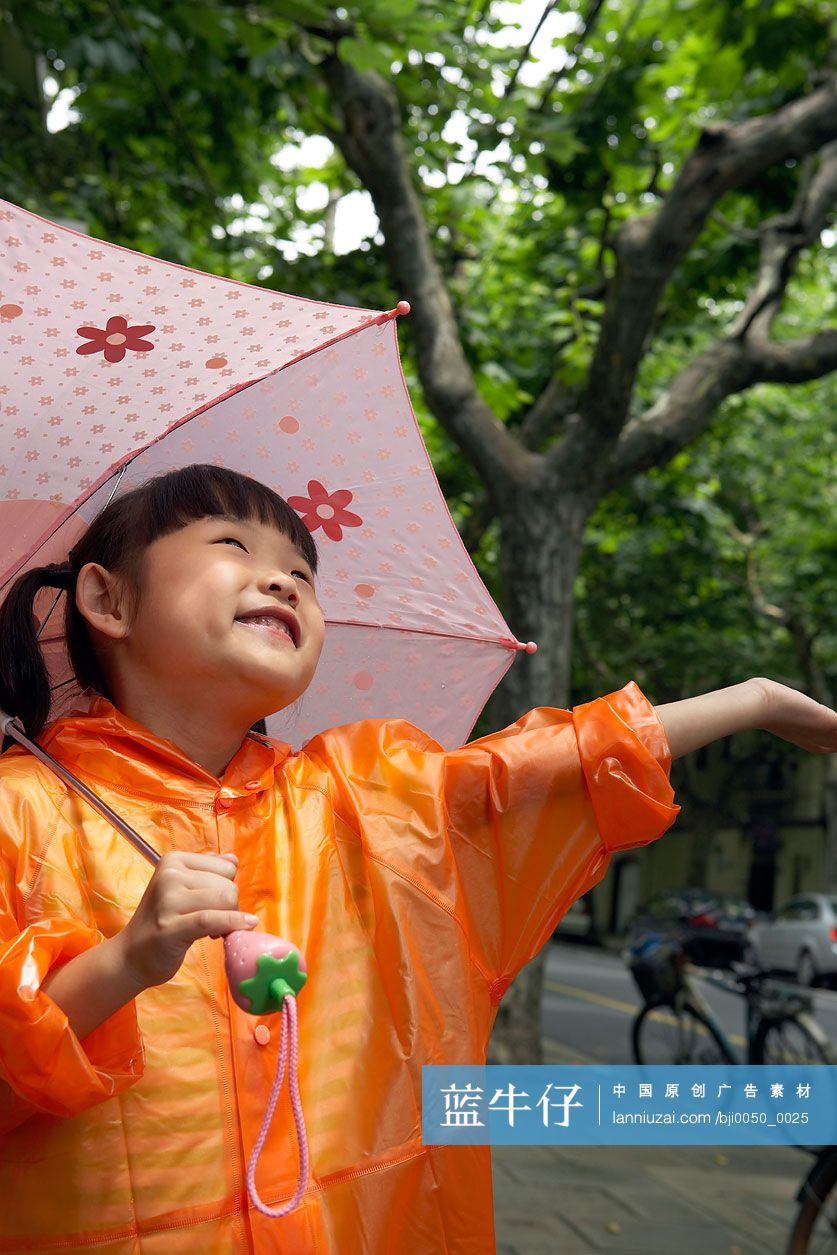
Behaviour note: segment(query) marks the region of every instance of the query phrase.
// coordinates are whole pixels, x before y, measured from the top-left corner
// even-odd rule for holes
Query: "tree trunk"
[[[837,892],[837,757],[830,755],[825,764],[824,797],[824,820],[826,831],[826,890],[831,893]]]
[[[539,645],[536,654],[518,657],[494,695],[489,706],[492,726],[503,728],[536,705],[566,706],[569,696],[575,602],[574,591],[588,509],[584,501],[550,486],[544,487],[526,482],[511,501],[506,502],[500,518],[499,570],[505,619],[519,640],[533,640]]]
[[[718,828],[716,815],[708,807],[691,807],[690,812],[691,824],[689,866],[687,876],[687,886],[697,888],[705,888],[707,884],[709,863],[712,851],[712,843]]]
[[[536,705],[568,706],[574,610],[574,587],[588,510],[581,500],[548,488],[522,489],[514,502],[508,502],[501,523],[499,566],[503,585],[503,603],[509,625],[519,640],[535,640],[539,647],[537,653],[518,657],[493,696],[489,708],[492,728],[506,727]],[[541,1036],[541,1007],[545,953],[543,949],[519,974],[502,999],[489,1045],[488,1062],[540,1064],[543,1060]],[[561,841],[560,831],[553,838]]]

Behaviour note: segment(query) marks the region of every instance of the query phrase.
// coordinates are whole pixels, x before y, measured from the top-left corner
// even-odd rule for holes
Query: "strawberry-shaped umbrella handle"
[[[250,1001],[249,1013],[260,1015],[282,1010],[286,995],[296,996],[306,981],[308,975],[299,968],[299,953],[295,949],[280,959],[270,952],[263,952],[257,957],[257,972],[248,979],[239,980],[238,993]]]
[[[305,960],[298,948],[284,939],[260,931],[236,930],[226,936],[224,941],[226,974],[232,998],[242,1010],[255,1015],[262,1015],[283,1009],[285,996],[297,994],[307,979]]]
[[[248,1165],[247,1178],[248,1192],[254,1207],[267,1216],[278,1218],[293,1210],[300,1202],[308,1182],[309,1164],[307,1140],[298,1085],[297,1065],[298,1047],[296,995],[307,980],[305,958],[295,946],[281,938],[258,931],[236,930],[224,938],[226,974],[232,998],[243,1011],[256,1015],[282,1011],[282,1034],[276,1073],[261,1128]],[[297,1188],[292,1199],[280,1208],[270,1209],[260,1200],[255,1183],[255,1174],[259,1156],[267,1136],[282,1086],[287,1051],[289,1059],[289,1088],[300,1152],[300,1170]]]

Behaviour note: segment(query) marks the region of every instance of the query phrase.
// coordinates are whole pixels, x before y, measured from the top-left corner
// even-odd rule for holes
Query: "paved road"
[[[577,945],[552,942],[548,949],[542,1017],[542,1030],[547,1061],[561,1061],[558,1056],[570,1052],[576,1061],[604,1063],[632,1062],[630,1043],[630,1026],[641,1001],[631,976],[618,954]],[[705,981],[699,981],[700,988],[736,1048],[744,1051],[744,999],[714,988]],[[816,990],[813,994],[817,1019],[837,1048],[837,992]]]
[[[784,1255],[799,1185],[813,1160],[795,1147],[688,1146],[684,1147],[497,1147],[492,1149],[498,1255],[739,1255]],[[553,942],[547,957],[543,1026],[547,1062],[630,1063],[629,1025],[639,1003],[631,978],[617,955]],[[743,1001],[702,983],[703,991],[733,1042],[743,1050]],[[816,993],[817,1017],[837,1044],[837,993]]]

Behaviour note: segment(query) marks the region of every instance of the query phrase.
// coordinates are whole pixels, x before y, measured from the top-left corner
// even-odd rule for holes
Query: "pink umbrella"
[[[136,486],[152,475],[195,462],[213,462],[259,478],[286,498],[312,532],[321,554],[319,593],[327,624],[324,650],[314,681],[297,706],[268,719],[268,732],[297,747],[318,731],[362,718],[403,717],[431,734],[447,749],[463,744],[486,700],[524,645],[512,635],[469,558],[450,516],[421,437],[401,369],[394,318],[410,311],[406,302],[383,312],[309,300],[220,278],[96,240],[0,200],[0,439],[0,589],[27,567],[62,560],[78,536],[114,493]],[[45,638],[53,641],[54,717],[79,699],[68,683],[58,614],[51,614]]]

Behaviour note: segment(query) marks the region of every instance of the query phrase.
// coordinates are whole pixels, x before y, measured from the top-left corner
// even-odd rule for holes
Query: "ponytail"
[[[6,713],[18,717],[31,738],[37,738],[49,719],[51,702],[50,679],[38,638],[34,608],[35,597],[41,589],[50,587],[66,591],[70,596],[74,589],[77,572],[68,562],[32,569],[19,577],[10,588],[0,608],[0,706]]]

